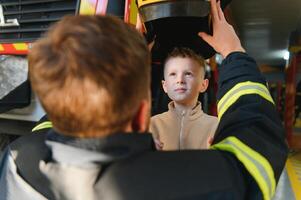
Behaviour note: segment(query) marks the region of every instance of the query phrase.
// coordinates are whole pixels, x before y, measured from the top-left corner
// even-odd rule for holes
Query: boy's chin
[[[191,98],[186,96],[187,97],[181,97],[183,98],[177,97],[178,98],[173,98],[173,102],[179,105],[186,106],[194,106],[197,102],[198,100],[197,99],[194,101],[191,100]]]
[[[182,104],[184,103],[184,104],[188,102],[189,102],[189,96],[185,93],[180,93],[182,94],[177,94],[175,95],[171,98],[174,102]]]
[[[186,104],[186,103],[185,99],[180,99],[176,98],[172,100],[174,101],[172,102],[175,102],[177,104]]]

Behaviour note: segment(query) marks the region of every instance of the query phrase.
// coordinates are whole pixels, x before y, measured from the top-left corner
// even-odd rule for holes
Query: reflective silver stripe
[[[261,175],[264,179],[264,181],[265,179],[268,186],[269,191],[269,195],[271,198],[273,194],[272,193],[272,185],[271,180],[270,180],[268,175],[265,169],[258,161],[254,159],[245,152],[238,146],[234,143],[230,141],[227,140],[222,143],[227,144],[233,146],[238,150],[256,166]]]
[[[222,141],[210,147],[213,149],[217,149],[223,151],[227,151],[230,153],[234,154],[237,159],[244,165],[246,169],[254,179],[258,185],[263,195],[263,199],[270,200],[275,191],[276,186],[276,182],[273,168],[267,159],[262,155],[254,150],[234,136],[229,136]]]
[[[261,91],[267,94],[267,95],[271,95],[268,93],[267,92],[267,91],[260,87],[255,85],[244,85],[246,86],[242,86],[230,92],[228,97],[225,99],[224,99],[222,103],[218,105],[218,112],[220,112],[225,105],[232,96],[233,95],[241,91],[249,89],[256,89]]]

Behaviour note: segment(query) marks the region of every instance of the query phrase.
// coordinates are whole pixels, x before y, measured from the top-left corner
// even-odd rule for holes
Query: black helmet
[[[141,18],[145,25],[146,31],[146,38],[151,41],[156,35],[155,45],[153,49],[153,57],[156,59],[161,60],[165,58],[168,52],[169,52],[175,47],[186,47],[190,48],[202,56],[206,59],[214,55],[215,53],[214,49],[210,46],[196,34],[201,31],[208,33],[212,33],[211,22],[209,15],[210,11],[210,2],[207,0],[138,0],[136,1]],[[222,10],[229,4],[231,0],[221,0]]]

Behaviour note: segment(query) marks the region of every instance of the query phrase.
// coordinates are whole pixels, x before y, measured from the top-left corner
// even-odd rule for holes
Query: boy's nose
[[[181,74],[177,76],[177,83],[181,84],[185,82],[184,77],[184,76],[185,75]]]

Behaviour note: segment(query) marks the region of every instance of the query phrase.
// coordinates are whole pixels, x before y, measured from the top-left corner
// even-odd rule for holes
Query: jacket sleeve
[[[286,161],[288,150],[285,141],[285,136],[283,127],[266,84],[265,78],[261,74],[255,61],[245,53],[235,52],[228,55],[220,68],[217,99],[218,99],[218,117],[220,121],[213,143],[212,149],[230,152],[242,163],[259,188],[264,199],[271,199],[275,191],[275,187]]]

